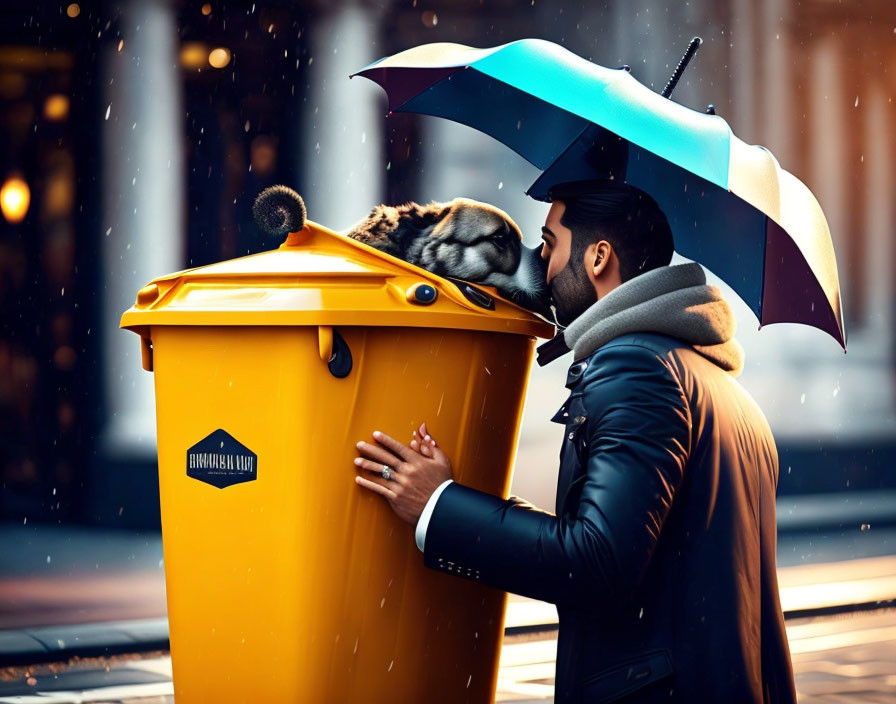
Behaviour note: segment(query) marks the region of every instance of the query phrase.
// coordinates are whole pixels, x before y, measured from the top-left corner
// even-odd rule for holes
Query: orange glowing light
[[[206,3],[202,5],[201,9],[201,13],[205,16],[206,16],[210,15],[212,11],[212,7],[210,3]]]
[[[80,12],[80,6],[76,3],[72,3],[68,5],[66,11],[68,18],[75,18],[79,16]]]
[[[30,190],[27,183],[18,175],[11,175],[0,188],[0,210],[8,222],[12,224],[21,222],[27,213],[30,203]]]
[[[230,63],[231,57],[231,53],[229,49],[222,47],[218,47],[211,51],[208,56],[208,62],[212,67],[220,69],[225,67]]]
[[[69,113],[69,100],[68,96],[61,94],[54,94],[47,97],[44,104],[43,111],[44,118],[51,121],[61,121],[66,119]]]
[[[180,52],[180,60],[183,67],[190,69],[200,69],[205,66],[209,55],[207,47],[203,42],[184,42]]]

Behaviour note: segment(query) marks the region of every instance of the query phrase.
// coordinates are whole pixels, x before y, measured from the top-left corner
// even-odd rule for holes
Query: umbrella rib
[[[765,213],[764,226],[764,239],[763,264],[760,268],[760,281],[759,290],[760,292],[758,304],[758,310],[759,330],[763,325],[763,314],[765,287],[765,282],[767,266],[767,259],[769,232],[769,216]]]
[[[412,97],[402,102],[401,106],[396,107],[393,112],[401,112],[407,114],[420,114],[447,120],[457,124],[461,124],[484,133],[489,134],[483,130],[467,123],[449,116],[404,109],[408,104],[431,88],[435,87],[451,77],[447,77],[433,83]],[[561,151],[560,156],[564,155],[594,123],[583,117],[558,106],[553,107],[585,123],[583,127]],[[535,162],[512,146],[503,142],[500,138],[494,135],[490,135],[509,148],[537,168],[544,170],[557,161],[559,157],[552,158],[550,164],[544,165]],[[493,76],[487,76],[494,82],[528,95],[535,100],[544,102],[542,98],[522,88]],[[475,66],[465,66],[464,69],[471,69],[476,72]]]
[[[398,105],[393,109],[388,110],[387,117],[396,112],[405,112],[400,108],[405,105],[435,86],[450,78],[456,74],[471,68],[471,66],[464,66],[460,67],[456,67],[457,69],[447,76],[445,76],[425,86],[417,92],[405,98],[400,105]],[[389,97],[389,91],[385,89],[385,85],[379,84],[386,94],[388,100]],[[363,75],[360,73],[350,76],[351,79],[356,75]],[[388,67],[382,70],[388,70]]]
[[[553,160],[552,164],[559,162],[566,154],[578,141],[584,134],[594,123],[588,122],[585,126],[569,143],[557,157]],[[543,171],[542,175],[547,172],[551,165],[550,165],[541,171]],[[529,190],[525,191],[528,196],[531,185]],[[534,164],[536,167],[541,168],[538,164]],[[540,178],[535,181],[536,184]]]

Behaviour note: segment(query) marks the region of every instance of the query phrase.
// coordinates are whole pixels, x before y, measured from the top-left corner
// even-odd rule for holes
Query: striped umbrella
[[[668,217],[679,255],[698,261],[729,284],[756,314],[761,326],[781,322],[803,323],[826,331],[846,349],[837,266],[827,222],[815,197],[803,183],[780,166],[769,150],[737,139],[724,118],[685,107],[661,95],[637,81],[627,68],[611,69],[594,64],[553,43],[536,39],[525,39],[493,48],[479,49],[451,43],[426,44],[382,59],[357,72],[384,87],[392,111],[440,116],[473,127],[501,141],[544,172],[526,192],[533,198],[546,201],[552,185],[570,181],[618,178],[651,194]]]

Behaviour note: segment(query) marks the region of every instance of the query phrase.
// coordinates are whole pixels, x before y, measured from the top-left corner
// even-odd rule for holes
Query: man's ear
[[[597,279],[606,268],[613,253],[612,245],[604,239],[592,245],[589,249],[591,260],[590,267],[592,276]]]

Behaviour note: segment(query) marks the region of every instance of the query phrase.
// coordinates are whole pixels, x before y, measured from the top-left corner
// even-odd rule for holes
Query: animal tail
[[[303,200],[299,194],[289,187],[281,185],[276,185],[265,189],[257,197],[253,205],[253,216],[257,226],[264,232],[273,236],[281,236],[301,230],[304,226],[307,215],[306,207]]]

